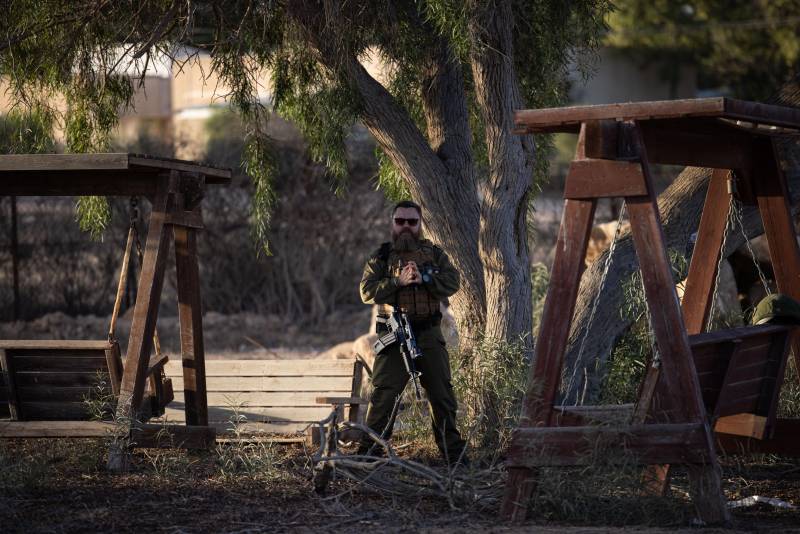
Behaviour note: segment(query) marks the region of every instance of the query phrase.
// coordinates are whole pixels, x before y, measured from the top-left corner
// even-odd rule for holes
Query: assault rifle
[[[394,312],[387,318],[385,323],[389,331],[378,339],[374,346],[375,354],[379,353],[396,342],[400,343],[400,350],[405,366],[413,385],[417,400],[421,399],[421,395],[419,379],[421,373],[416,369],[415,360],[421,356],[410,322],[406,314],[401,312]]]

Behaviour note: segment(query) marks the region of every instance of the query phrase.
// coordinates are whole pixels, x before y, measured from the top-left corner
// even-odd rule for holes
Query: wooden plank
[[[716,278],[722,243],[727,223],[730,201],[730,196],[727,190],[727,183],[730,171],[722,169],[714,169],[709,180],[708,187],[686,283],[686,287],[681,305],[688,334],[698,334],[704,331],[713,297],[713,289]]]
[[[346,377],[285,377],[256,376],[252,377],[212,377],[207,379],[207,392],[277,392],[281,391],[298,392],[340,391],[346,393],[350,392],[351,381]],[[185,389],[183,378],[173,378],[173,384],[176,389]]]
[[[273,423],[251,423],[249,422],[236,425],[235,435],[239,435],[254,436],[266,434],[281,434],[286,435],[299,434],[305,431],[313,423],[301,422]],[[234,434],[233,429],[233,425],[227,421],[221,421],[217,422],[211,421],[208,425],[215,428],[219,434]]]
[[[309,376],[326,377],[353,377],[353,360],[329,360],[307,359],[296,359],[294,360],[205,360],[206,377],[288,376],[305,377]],[[183,373],[182,362],[173,360],[165,364],[165,372],[168,377],[181,377]]]
[[[21,410],[24,415],[24,420],[87,420],[90,418],[89,407],[82,401],[67,402],[53,401],[28,401],[23,399],[21,406]]]
[[[277,392],[208,392],[208,405],[225,407],[238,405],[261,406],[300,406],[314,407],[320,405],[316,401],[318,396],[345,397],[349,391],[322,391],[300,392],[291,391]],[[183,391],[179,389],[175,393],[174,403],[183,403]]]
[[[756,415],[748,413],[743,413],[718,418],[714,426],[714,432],[763,439],[765,434],[767,419],[766,417]]]
[[[634,409],[634,404],[621,404],[619,405],[577,406],[557,406],[553,409],[564,415],[575,416],[585,420],[589,423],[622,424],[626,424],[630,422]],[[556,415],[557,419],[560,416]]]
[[[551,424],[552,408],[560,383],[564,354],[576,301],[580,278],[585,266],[584,260],[596,207],[596,200],[582,200],[566,199],[562,219],[555,247],[555,257],[535,350],[533,364],[529,371],[528,384],[523,398],[522,411],[519,424],[521,428]],[[521,467],[509,469],[505,492],[500,511],[501,517],[514,521],[524,519],[528,501],[533,489],[532,475],[529,469]],[[585,126],[578,140],[575,159],[585,159],[585,143],[586,131]]]
[[[576,300],[580,277],[584,268],[584,260],[596,204],[595,200],[578,200],[566,199],[556,249],[552,273],[544,308],[540,330],[536,345],[536,353],[524,401],[521,426],[548,424],[560,382],[563,365],[563,359]]]
[[[746,326],[693,335],[690,336],[690,344],[694,350],[700,347],[716,344],[723,341],[744,340],[748,340],[756,337],[769,338],[775,334],[792,330],[792,326],[772,325],[759,325],[757,326]]]
[[[23,413],[21,409],[20,401],[17,390],[17,385],[14,373],[13,361],[7,356],[7,350],[0,348],[0,370],[2,370],[5,385],[7,389],[7,403],[9,415],[12,420],[19,420],[23,418]]]
[[[62,350],[67,351],[71,350],[88,351],[104,351],[111,348],[111,343],[106,340],[99,341],[97,340],[0,340],[0,349],[50,350]]]
[[[208,410],[203,332],[202,325],[202,309],[197,251],[196,231],[182,226],[173,226],[175,246],[181,349],[186,417],[187,425],[208,425]]]
[[[725,416],[748,412],[755,412],[758,406],[761,395],[759,392],[745,396],[735,397],[731,397],[722,402],[718,402],[718,406],[717,410],[720,417]]]
[[[106,437],[116,428],[112,422],[90,421],[36,421],[10,422],[0,421],[0,438],[73,438]]]
[[[363,404],[368,404],[370,400],[359,397],[355,397],[351,396],[350,397],[334,396],[316,396],[315,401],[319,404],[352,404],[356,405]]]
[[[708,446],[706,425],[699,423],[689,424],[662,424],[611,426],[521,428],[514,431],[512,445],[509,450],[507,465],[515,467],[528,467],[586,465],[597,460],[592,453],[599,451],[604,461],[628,462],[634,460],[642,464],[668,463],[701,464],[711,461],[713,452]]]
[[[18,388],[20,398],[26,402],[30,401],[34,402],[39,401],[58,401],[81,402],[86,398],[90,398],[96,392],[95,388],[90,386],[66,387],[39,386],[37,387],[22,387]]]
[[[204,229],[205,227],[199,211],[194,211],[192,212],[186,211],[174,212],[168,213],[165,220],[165,224],[180,226],[196,229]]]
[[[136,427],[131,434],[132,445],[135,447],[152,448],[208,449],[215,444],[216,432],[215,428],[206,425],[202,426],[187,426],[152,424],[144,424]]]
[[[529,110],[519,110],[515,112],[515,133],[578,132],[580,122],[594,120],[650,120],[701,117],[715,117],[728,118],[769,125],[800,129],[800,110],[784,107],[737,100],[721,97],[708,98],[578,106]]]
[[[229,184],[232,175],[229,169],[189,161],[126,153],[93,153],[91,154],[17,154],[0,156],[0,181],[10,175],[35,171],[47,171],[57,173],[68,171],[81,171],[85,173],[111,170],[130,171],[130,176],[143,173],[152,175],[161,171],[177,170],[205,175],[207,183],[218,184]]]
[[[638,163],[597,159],[574,160],[571,164],[563,195],[565,199],[585,199],[647,195],[647,188]]]
[[[98,385],[103,377],[96,374],[80,372],[28,372],[24,373],[18,373],[15,377],[18,387],[70,387],[93,386]]]
[[[327,416],[331,411],[331,407],[327,405],[319,405],[315,407],[270,407],[256,406],[224,407],[211,405],[208,410],[209,421],[220,422],[225,422],[233,420],[238,417],[250,422],[269,422],[274,423],[297,422],[312,422],[319,421]],[[166,408],[163,416],[166,420],[174,422],[185,422],[185,412],[182,406],[173,403]]]
[[[13,361],[14,369],[18,372],[60,372],[60,371],[93,373],[98,371],[107,372],[107,364],[104,352],[99,355],[87,357],[74,357],[30,356],[19,354],[15,354],[15,351],[7,351]]]

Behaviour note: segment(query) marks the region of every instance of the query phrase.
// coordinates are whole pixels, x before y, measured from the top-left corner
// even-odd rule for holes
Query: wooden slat
[[[208,377],[207,382],[207,392],[248,392],[289,391],[293,392],[326,391],[343,391],[349,393],[351,384],[349,377],[284,377],[257,376],[253,377]],[[184,390],[183,378],[173,378],[173,385],[176,390]]]
[[[288,376],[310,376],[353,377],[353,360],[328,360],[304,359],[302,360],[205,360],[206,377]],[[165,370],[167,376],[173,378],[182,377],[182,365],[180,361],[173,360],[167,363]]]
[[[760,392],[748,396],[734,397],[728,399],[723,403],[719,403],[718,408],[718,414],[720,417],[742,413],[753,412],[757,409],[760,397]]]
[[[584,159],[573,161],[570,166],[569,177],[565,184],[563,198],[570,199],[614,198],[618,197],[647,195],[647,188],[638,163],[597,159]]]
[[[565,415],[571,415],[587,421],[587,423],[607,423],[622,424],[629,423],[633,414],[634,404],[622,404],[620,405],[580,406],[568,406],[554,407],[554,409]]]
[[[106,340],[99,341],[97,340],[0,340],[0,349],[17,349],[36,350],[40,349],[47,350],[63,350],[67,351],[72,350],[101,351],[109,349],[112,345]]]
[[[104,437],[114,430],[114,424],[110,422],[90,421],[38,421],[8,422],[0,421],[0,438],[30,438],[73,437],[77,438],[84,437]]]
[[[107,362],[104,352],[98,356],[84,357],[60,357],[16,355],[12,351],[8,351],[13,362],[14,369],[16,373],[27,372],[85,372],[90,373],[98,371],[107,372]]]
[[[749,168],[752,163],[752,134],[743,132],[739,129],[726,124],[716,119],[707,119],[695,118],[689,122],[684,119],[667,119],[640,122],[647,152],[650,163],[706,167],[716,169],[740,169]]]
[[[514,432],[512,445],[508,453],[508,465],[516,467],[527,467],[584,465],[596,460],[592,455],[592,451],[601,451],[604,460],[629,461],[633,459],[643,464],[666,463],[689,463],[702,464],[711,460],[711,451],[708,446],[705,425],[699,424],[657,424],[614,427],[597,426],[573,427],[520,428]]]
[[[766,417],[756,415],[748,413],[743,413],[718,418],[714,426],[714,432],[763,439],[765,435],[767,421]]]
[[[43,401],[21,402],[21,410],[24,415],[24,420],[85,420],[89,419],[89,407],[82,401],[73,402]]]
[[[213,446],[215,442],[216,432],[215,428],[210,426],[186,426],[151,424],[139,425],[132,433],[131,438],[134,447],[155,448],[207,449]]]
[[[96,374],[80,372],[27,372],[25,373],[16,373],[15,379],[19,387],[69,387],[96,386],[102,377]]]
[[[209,406],[209,421],[220,422],[230,421],[237,416],[246,418],[247,422],[270,422],[274,423],[297,422],[310,422],[319,421],[326,417],[331,411],[331,407],[326,405],[314,407],[259,407],[244,406],[238,408],[214,406]],[[185,422],[185,413],[183,407],[172,404],[166,408],[163,418],[169,421],[176,422]]]
[[[66,387],[38,386],[36,387],[20,387],[18,391],[21,399],[25,402],[48,401],[57,401],[82,402],[84,398],[90,398],[96,391],[94,387],[86,386],[80,387]]]
[[[713,345],[722,341],[745,340],[757,337],[770,337],[774,334],[787,331],[792,329],[792,327],[775,325],[760,325],[756,326],[746,326],[693,335],[690,336],[690,343],[694,350],[700,347],[707,345]]]
[[[311,423],[303,422],[273,423],[247,423],[236,425],[238,434],[249,436],[256,436],[260,434],[297,434],[307,429]],[[229,435],[233,434],[232,429],[232,424],[227,421],[210,421],[209,425],[216,429],[218,434]]]
[[[314,407],[320,405],[316,401],[318,396],[345,397],[350,391],[340,390],[342,391],[321,391],[299,392],[294,391],[272,392],[208,392],[208,399],[209,406],[227,407],[241,404],[251,406],[300,406]],[[180,389],[175,392],[174,403],[183,403],[183,393]]]
[[[318,404],[322,404],[326,405],[331,404],[353,404],[357,405],[362,404],[368,404],[370,400],[359,397],[325,396],[319,396],[315,399]]]

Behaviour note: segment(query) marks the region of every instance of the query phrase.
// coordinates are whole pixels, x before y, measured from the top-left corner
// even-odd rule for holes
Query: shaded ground
[[[513,531],[604,532],[626,525],[636,530],[657,532],[690,526],[691,508],[679,494],[669,502],[654,501],[631,513],[637,502],[612,493],[598,496],[576,495],[576,503],[596,511],[574,510],[565,502],[540,507],[542,515],[521,527],[512,528],[498,523],[493,506],[481,511],[470,507],[453,511],[442,498],[379,495],[368,489],[345,481],[334,482],[325,498],[311,492],[311,463],[301,446],[230,446],[206,453],[136,451],[133,472],[121,475],[104,471],[105,445],[102,440],[17,440],[0,442],[0,529],[4,532],[74,532],[97,531],[134,532],[331,532],[354,531],[505,532]],[[755,495],[775,497],[800,506],[800,462],[762,457],[763,464],[749,464],[732,461],[725,462],[726,492],[731,499]],[[784,510],[761,504],[734,511],[736,531],[800,531],[800,510]],[[421,459],[429,463],[438,463],[423,452]],[[678,475],[675,483],[680,488],[684,483]]]

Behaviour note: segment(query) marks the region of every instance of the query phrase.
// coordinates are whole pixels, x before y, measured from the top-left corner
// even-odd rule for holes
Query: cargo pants
[[[414,361],[421,374],[420,382],[427,394],[434,437],[442,455],[452,462],[457,460],[463,451],[465,444],[456,426],[457,403],[452,386],[449,357],[441,330],[439,325],[415,331],[416,341],[422,355]],[[395,420],[390,420],[397,396],[401,395],[409,379],[398,344],[396,343],[376,355],[372,377],[373,390],[366,417],[366,423],[368,427],[386,439],[391,437]],[[360,448],[362,452],[375,443],[367,437],[363,437]]]

